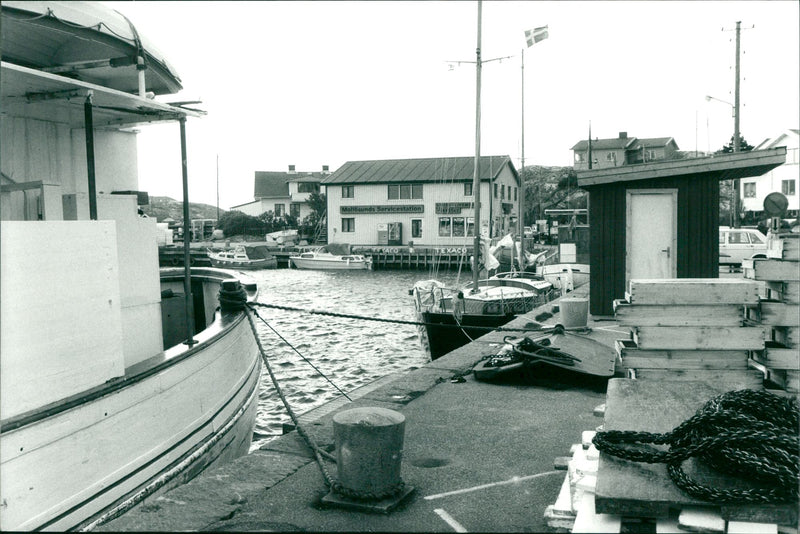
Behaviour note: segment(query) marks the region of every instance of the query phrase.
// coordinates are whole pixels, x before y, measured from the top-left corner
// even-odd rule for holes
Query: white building
[[[800,175],[800,129],[787,129],[776,137],[767,139],[753,149],[758,150],[783,146],[787,147],[786,162],[782,165],[758,177],[747,178],[741,180],[742,209],[745,211],[762,212],[764,197],[773,192],[779,192],[784,194],[788,201],[788,218],[796,217],[800,208],[800,203],[798,199]]]
[[[321,182],[326,189],[328,242],[338,242],[361,246],[388,245],[443,246],[463,247],[471,245],[474,238],[474,157],[349,161]],[[509,156],[481,156],[479,165],[480,189],[480,219],[481,235],[495,237],[516,231],[521,196],[520,177]]]
[[[299,223],[312,212],[308,199],[311,194],[320,192],[320,181],[330,174],[327,165],[323,166],[322,172],[297,172],[294,165],[289,165],[289,172],[256,171],[254,181],[254,201],[231,207],[231,210],[239,211],[252,216],[257,216],[269,211],[273,212],[276,217],[282,217],[287,214],[296,217]]]

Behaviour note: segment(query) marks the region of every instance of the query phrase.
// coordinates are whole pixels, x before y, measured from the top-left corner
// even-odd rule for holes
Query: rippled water
[[[260,338],[269,356],[273,371],[294,412],[299,415],[342,395],[302,358],[306,358],[345,393],[389,374],[418,367],[428,362],[429,357],[423,348],[415,326],[305,313],[259,307],[257,312],[270,326],[257,320]],[[247,272],[258,283],[260,303],[368,317],[416,321],[413,299],[408,292],[416,281],[430,279],[432,274],[422,271],[356,271],[344,272],[279,269]],[[265,369],[262,376],[259,406],[253,448],[281,434],[283,422],[291,422]],[[435,277],[453,288],[457,282],[458,274],[451,270]],[[471,274],[461,273],[460,283],[467,282]],[[272,329],[287,341],[282,340]]]

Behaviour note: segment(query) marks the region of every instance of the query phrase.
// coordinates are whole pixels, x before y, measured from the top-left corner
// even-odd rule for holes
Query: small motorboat
[[[295,254],[289,257],[290,264],[299,269],[324,270],[368,270],[372,269],[372,259],[361,255],[351,253],[349,244],[334,243]]]
[[[277,268],[277,260],[275,256],[271,254],[267,248],[263,246],[247,246],[239,245],[232,249],[219,251],[208,250],[207,255],[213,267],[244,270],[271,269]]]

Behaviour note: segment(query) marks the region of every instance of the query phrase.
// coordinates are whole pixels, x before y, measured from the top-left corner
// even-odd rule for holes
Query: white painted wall
[[[116,224],[111,221],[39,221],[35,222],[5,221],[0,224],[0,317],[0,418],[6,419],[101,384],[124,373],[121,301],[118,273]]]
[[[782,191],[782,181],[787,180],[795,181],[795,195],[787,195],[788,205],[788,210],[798,210],[800,206],[800,138],[792,132],[787,132],[756,147],[757,149],[781,146],[786,146],[787,150],[785,163],[759,177],[741,179],[741,195],[745,194],[745,183],[755,183],[756,197],[742,197],[742,208],[747,211],[763,211],[763,201],[768,194]]]
[[[158,256],[156,219],[139,217],[137,213],[136,195],[98,195],[98,221],[110,220],[116,222],[117,244],[117,254],[119,262],[119,287],[121,302],[121,310],[124,362],[127,367],[158,354],[163,350],[162,325],[160,311],[160,282]]]

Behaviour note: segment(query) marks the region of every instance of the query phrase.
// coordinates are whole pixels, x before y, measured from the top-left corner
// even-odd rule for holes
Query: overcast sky
[[[353,2],[107,2],[123,14],[166,56],[183,81],[184,91],[158,100],[202,100],[208,117],[187,121],[190,201],[216,204],[217,155],[219,159],[219,205],[224,209],[253,200],[254,171],[282,171],[294,164],[298,171],[317,171],[327,164],[332,172],[349,160],[474,156],[475,120],[475,50],[477,42],[477,1]],[[732,105],[704,99],[706,95],[734,103],[736,21],[741,21],[741,133],[752,146],[789,128],[800,128],[800,15],[797,0],[733,2],[624,1],[483,1],[482,54],[484,61],[506,56],[514,57],[483,64],[481,155],[509,155],[519,168],[524,123],[525,164],[572,166],[571,146],[587,137],[590,120],[593,137],[610,138],[623,131],[635,137],[673,137],[681,150],[716,150],[728,142],[733,132]],[[182,198],[178,125],[143,128],[139,143],[140,187],[155,196]],[[524,30],[548,25],[549,38],[527,48]],[[524,121],[521,58],[524,49]]]

